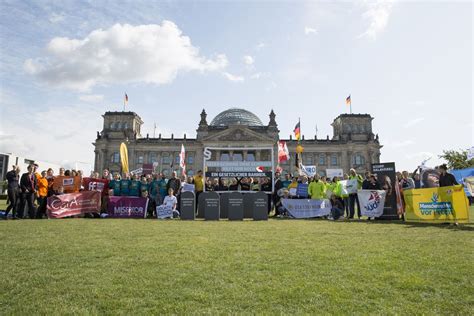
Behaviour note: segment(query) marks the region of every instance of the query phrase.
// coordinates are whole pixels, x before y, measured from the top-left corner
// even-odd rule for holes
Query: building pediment
[[[222,131],[212,132],[205,136],[204,141],[243,141],[247,142],[262,141],[268,142],[269,141],[273,141],[273,138],[264,131],[260,133],[250,129],[250,128],[239,126],[232,126]]]

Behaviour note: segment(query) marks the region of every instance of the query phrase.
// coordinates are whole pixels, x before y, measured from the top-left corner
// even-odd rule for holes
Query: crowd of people
[[[360,219],[362,216],[357,193],[348,193],[344,190],[341,180],[356,180],[357,189],[372,190],[385,190],[389,194],[393,191],[393,186],[390,181],[379,181],[376,174],[367,172],[362,176],[352,169],[342,177],[328,177],[285,174],[283,179],[280,172],[275,173],[274,182],[272,187],[272,179],[267,177],[255,178],[206,178],[200,169],[194,176],[180,177],[173,171],[169,178],[163,173],[140,175],[111,173],[106,168],[101,175],[97,172],[92,172],[89,178],[105,180],[106,186],[104,191],[101,212],[107,213],[107,196],[145,197],[149,199],[148,216],[154,218],[156,206],[167,205],[171,206],[175,214],[179,214],[177,209],[182,191],[192,190],[195,194],[197,203],[200,194],[204,191],[224,192],[229,191],[262,191],[268,193],[268,213],[274,212],[274,217],[283,217],[289,215],[280,201],[286,198],[294,199],[307,198],[320,200],[327,199],[331,201],[331,219],[337,219],[341,218],[354,219],[355,215]],[[32,164],[27,167],[27,172],[22,174],[19,167],[15,166],[6,174],[8,198],[8,206],[3,217],[7,219],[11,211],[13,219],[21,219],[26,217],[40,219],[47,216],[47,198],[54,195],[59,195],[67,193],[62,186],[54,186],[55,173],[52,169],[45,170],[38,172],[39,165]],[[449,186],[457,184],[455,177],[448,173],[446,165],[442,165],[436,168],[440,178],[433,180],[428,177],[421,182],[419,168],[410,174],[406,171],[396,173],[397,180],[400,191],[421,187],[421,183],[430,183],[430,181],[438,181],[437,186]],[[79,170],[66,170],[60,167],[58,175],[66,177],[79,177],[82,185],[83,173]],[[304,191],[298,190],[299,185],[304,185]],[[85,188],[80,186],[79,191]]]

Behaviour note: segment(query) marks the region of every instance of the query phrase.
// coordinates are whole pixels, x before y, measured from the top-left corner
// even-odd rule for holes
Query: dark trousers
[[[47,201],[47,197],[38,197],[37,202],[38,200],[38,205],[39,205],[36,213],[36,217],[37,219],[41,219],[46,215]]]
[[[344,208],[347,219],[348,218],[350,217],[350,212],[349,201],[349,197],[344,197],[343,200]]]
[[[349,202],[350,218],[354,218],[355,212],[355,204],[357,204],[358,214],[359,219],[361,216],[360,206],[357,194],[350,194],[349,197]]]
[[[7,217],[11,209],[13,217],[16,217],[17,211],[18,202],[19,198],[19,189],[15,188],[11,188],[13,189],[8,189],[7,193],[8,195],[8,199],[10,202],[6,210],[5,217]]]
[[[21,193],[20,197],[20,201],[19,208],[17,211],[18,213],[18,217],[23,218],[24,214],[24,210],[26,203],[28,206],[28,212],[30,220],[35,218],[36,210],[34,203],[35,194],[30,192],[24,192],[26,193]]]

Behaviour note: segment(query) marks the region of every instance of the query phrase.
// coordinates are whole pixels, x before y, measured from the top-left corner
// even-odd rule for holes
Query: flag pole
[[[350,114],[352,114],[352,98],[350,94]]]
[[[123,112],[125,112],[125,106],[126,98],[125,97],[126,93],[124,93],[123,106]]]

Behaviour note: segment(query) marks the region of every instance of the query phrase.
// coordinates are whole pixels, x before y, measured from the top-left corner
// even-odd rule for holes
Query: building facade
[[[203,151],[205,147],[235,147],[244,149],[239,151],[231,150],[213,151],[211,160],[234,161],[250,161],[271,160],[270,152],[256,150],[252,147],[273,146],[276,160],[278,139],[286,141],[292,158],[280,166],[287,172],[295,172],[294,154],[296,149],[297,141],[293,139],[280,139],[275,114],[272,109],[266,126],[255,114],[243,109],[232,108],[220,113],[209,124],[205,110],[202,111],[195,138],[175,138],[173,133],[170,138],[158,137],[153,138],[141,135],[141,128],[144,123],[138,114],[131,112],[106,112],[103,116],[104,123],[102,131],[97,133],[97,137],[94,143],[95,149],[95,170],[101,172],[105,167],[114,172],[120,172],[121,167],[119,149],[122,142],[127,143],[129,166],[130,170],[138,169],[145,164],[153,164],[155,172],[164,172],[167,176],[173,171],[179,171],[179,156],[182,143],[186,150],[186,167],[188,175],[192,175],[203,167]],[[325,175],[325,169],[343,169],[345,173],[351,168],[355,168],[359,173],[370,169],[370,164],[379,162],[381,146],[378,137],[372,131],[372,117],[368,114],[341,114],[332,122],[333,132],[332,138],[320,139],[316,137],[309,139],[302,138],[299,143],[305,148],[301,158],[304,165],[316,165],[318,174]]]

